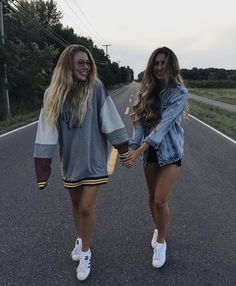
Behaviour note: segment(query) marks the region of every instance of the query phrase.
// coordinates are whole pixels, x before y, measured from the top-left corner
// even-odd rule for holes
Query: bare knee
[[[162,199],[158,198],[154,198],[156,199],[154,201],[157,208],[157,209],[161,209],[165,208],[168,204],[167,200]]]
[[[79,211],[80,215],[86,217],[92,215],[94,212],[94,207],[89,205],[82,205],[79,207]]]
[[[156,205],[157,208],[160,209],[166,206],[167,204],[168,206],[168,202],[167,199],[157,195],[157,193],[153,192],[149,192],[149,202]]]

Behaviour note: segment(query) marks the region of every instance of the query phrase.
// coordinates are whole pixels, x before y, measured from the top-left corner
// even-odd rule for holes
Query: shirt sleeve
[[[107,137],[110,143],[118,150],[119,154],[123,154],[127,152],[129,147],[128,144],[129,138],[124,124],[120,116],[118,111],[115,106],[111,98],[107,93],[105,89],[101,83],[99,90],[101,94],[98,97],[102,98],[102,102],[100,112],[100,118],[101,132],[105,134],[106,134]]]
[[[45,188],[46,186],[51,173],[51,163],[54,151],[58,142],[58,132],[56,126],[55,126],[50,130],[46,129],[46,127],[44,115],[44,109],[42,106],[38,123],[36,139],[35,141],[34,156],[35,169],[38,187],[41,189]],[[45,91],[44,99],[45,99],[46,93]]]
[[[162,112],[160,121],[157,125],[149,135],[145,137],[144,141],[153,147],[157,147],[162,140],[163,138],[171,128],[172,127],[176,120],[181,114],[184,110],[185,104],[187,100],[188,96],[187,90],[185,88],[184,90],[180,90],[176,95],[171,96],[167,106],[165,110]]]

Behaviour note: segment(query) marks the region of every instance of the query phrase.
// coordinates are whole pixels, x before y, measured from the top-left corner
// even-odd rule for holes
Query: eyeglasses
[[[92,63],[91,62],[91,61],[80,60],[76,62],[75,63],[79,66],[77,67],[83,68],[81,67],[88,66],[86,67],[90,68]]]

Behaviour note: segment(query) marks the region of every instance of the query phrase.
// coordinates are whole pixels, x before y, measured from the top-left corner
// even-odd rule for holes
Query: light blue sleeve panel
[[[124,124],[110,96],[107,96],[105,101],[101,109],[100,114],[101,129],[102,133],[106,134],[108,138],[108,139],[112,145],[120,144],[124,142],[128,141],[128,135]]]
[[[44,110],[42,107],[40,114],[37,130],[36,138],[35,143],[34,157],[45,158],[52,158],[55,149],[58,142],[58,137],[59,137],[57,128],[55,126],[50,130],[47,129],[44,115]],[[46,93],[45,91],[44,100],[45,100]]]

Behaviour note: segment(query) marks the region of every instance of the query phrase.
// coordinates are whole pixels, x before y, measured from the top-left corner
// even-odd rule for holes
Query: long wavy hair
[[[130,116],[133,121],[140,119],[143,123],[146,129],[150,131],[160,120],[157,110],[160,103],[158,95],[170,87],[180,85],[184,83],[180,74],[179,62],[176,56],[172,50],[166,47],[160,47],[153,51],[149,59],[146,70],[145,70],[141,84],[141,88],[138,97],[138,101],[133,107],[134,113]],[[164,78],[161,82],[156,79],[154,75],[154,69],[156,56],[161,53],[164,53],[166,56],[164,74]]]
[[[71,115],[70,124],[74,125],[79,123],[80,124],[82,123],[85,117],[88,107],[88,106],[91,101],[92,91],[97,78],[97,69],[93,58],[91,54],[88,49],[83,46],[79,45],[70,45],[64,50],[60,56],[56,66],[53,72],[52,78],[48,90],[48,94],[46,100],[44,104],[44,114],[47,128],[50,129],[54,126],[62,110],[65,100],[70,101],[71,105]],[[82,52],[86,53],[91,64],[90,68],[89,73],[85,81],[79,81],[74,75],[74,62],[73,64],[74,57],[78,52]]]

